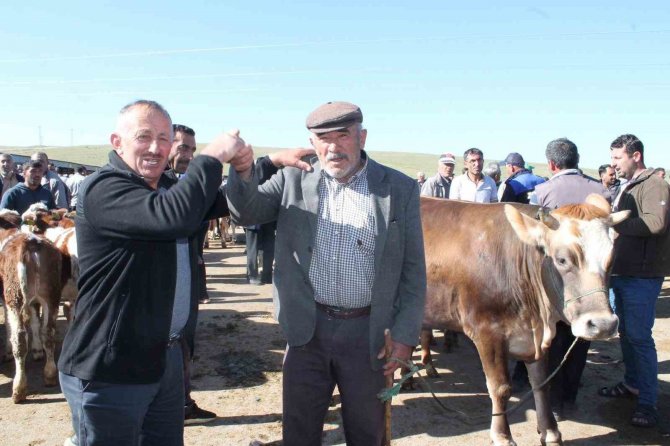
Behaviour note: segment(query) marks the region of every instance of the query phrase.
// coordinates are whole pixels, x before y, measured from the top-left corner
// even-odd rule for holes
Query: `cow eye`
[[[568,265],[568,260],[564,257],[556,257],[555,260],[558,266],[564,267]]]

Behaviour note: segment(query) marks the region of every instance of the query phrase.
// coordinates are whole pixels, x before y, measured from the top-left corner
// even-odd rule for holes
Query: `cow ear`
[[[629,210],[625,210],[623,211],[616,212],[608,216],[608,223],[610,226],[614,226],[622,222],[627,219],[630,215],[631,211]]]
[[[504,211],[507,219],[516,234],[523,243],[534,246],[540,247],[544,249],[546,246],[546,235],[549,229],[545,224],[519,212],[517,209],[510,205],[504,205]]]

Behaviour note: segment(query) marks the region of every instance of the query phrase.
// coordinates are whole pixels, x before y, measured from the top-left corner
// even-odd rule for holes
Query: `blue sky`
[[[488,159],[503,159],[509,151],[520,151],[528,161],[543,162],[546,142],[565,135],[579,146],[583,167],[595,167],[609,161],[609,143],[621,133],[635,133],[645,144],[647,165],[670,167],[668,112],[670,98],[670,3],[661,1],[502,1],[337,1],[196,1],[184,2],[15,2],[4,7],[0,36],[0,145],[33,145],[39,143],[39,126],[45,145],[106,144],[117,110],[137,97],[158,100],[170,111],[174,121],[194,127],[199,142],[208,141],[219,131],[237,126],[248,143],[261,146],[294,147],[308,144],[303,119],[315,106],[330,100],[348,100],[361,106],[368,131],[367,149],[430,153],[453,152],[460,156],[467,147],[480,147]]]

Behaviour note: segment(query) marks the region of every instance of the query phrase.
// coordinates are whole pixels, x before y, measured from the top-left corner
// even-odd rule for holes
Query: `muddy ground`
[[[201,407],[214,411],[221,417],[207,425],[185,428],[185,445],[247,445],[254,439],[264,442],[276,442],[281,435],[281,361],[285,345],[280,331],[272,316],[271,285],[253,286],[245,283],[243,247],[226,249],[213,248],[206,251],[209,292],[212,300],[209,304],[201,305],[194,372],[194,397]],[[431,445],[485,445],[489,443],[488,434],[490,405],[480,364],[473,345],[461,335],[459,346],[451,353],[442,352],[440,336],[434,351],[440,377],[429,382],[449,410],[442,410],[424,389],[403,394],[393,400],[393,444],[410,446]],[[566,445],[670,445],[670,333],[670,283],[666,283],[657,307],[657,320],[654,332],[659,355],[661,427],[647,430],[628,426],[634,402],[606,399],[596,396],[598,387],[618,382],[623,372],[617,341],[593,342],[578,401],[579,410],[559,425]],[[0,445],[59,446],[71,432],[68,407],[58,388],[45,388],[41,382],[41,364],[29,360],[29,399],[18,406],[11,402],[11,381],[14,371],[13,363],[0,364]],[[539,445],[532,401],[511,416],[512,433],[519,445]],[[327,416],[323,444],[328,445],[344,444],[338,406],[333,406]],[[61,340],[65,327],[65,321],[61,316],[58,327]]]

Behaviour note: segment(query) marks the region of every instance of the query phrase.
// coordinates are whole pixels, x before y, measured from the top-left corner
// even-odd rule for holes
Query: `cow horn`
[[[593,193],[587,196],[585,202],[603,210],[610,214],[611,208],[610,204],[602,195]]]
[[[622,222],[627,219],[630,215],[631,211],[629,210],[626,210],[622,211],[616,212],[610,215],[608,219],[608,222],[610,226],[614,226]]]

